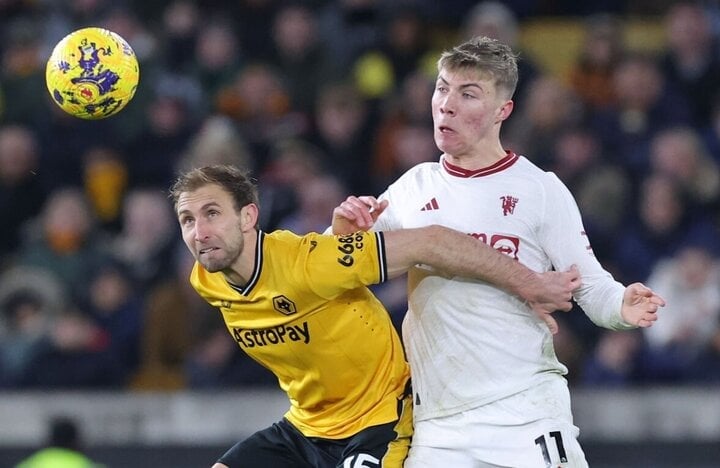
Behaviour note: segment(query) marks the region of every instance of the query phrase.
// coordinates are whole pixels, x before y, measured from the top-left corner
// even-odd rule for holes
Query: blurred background
[[[720,1],[678,2],[666,0],[509,0],[504,2],[460,0],[202,0],[0,0],[0,309],[0,466],[12,466],[52,441],[79,450],[108,467],[207,467],[236,441],[280,418],[288,404],[271,375],[244,356],[227,334],[220,316],[192,291],[187,280],[192,261],[182,243],[166,192],[178,170],[219,161],[249,167],[261,184],[262,230],[324,231],[333,207],[350,194],[376,194],[410,166],[439,158],[433,142],[430,103],[439,51],[473,35],[490,35],[512,45],[520,55],[520,81],[514,113],[503,128],[503,145],[559,176],[577,197],[596,256],[621,282],[644,281],[669,302],[656,327],[618,334],[595,327],[579,310],[558,316],[557,354],[567,366],[580,438],[592,467],[716,467],[720,460],[720,107]],[[142,78],[134,100],[119,114],[103,121],[83,121],[64,114],[52,103],[44,83],[45,64],[55,43],[74,29],[101,26],[123,35],[138,55]],[[403,279],[374,288],[399,324],[406,308]]]

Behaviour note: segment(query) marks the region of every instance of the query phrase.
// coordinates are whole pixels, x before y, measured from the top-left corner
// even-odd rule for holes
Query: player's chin
[[[214,273],[222,270],[227,266],[223,263],[206,258],[201,257],[198,260],[205,270],[211,273]]]

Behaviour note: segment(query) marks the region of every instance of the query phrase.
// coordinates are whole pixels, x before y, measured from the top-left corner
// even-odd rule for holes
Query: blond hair
[[[484,36],[477,36],[442,53],[437,63],[438,71],[446,70],[453,71],[475,71],[483,77],[492,79],[497,89],[506,92],[508,98],[512,97],[517,86],[518,76],[517,56],[509,46],[495,39]]]

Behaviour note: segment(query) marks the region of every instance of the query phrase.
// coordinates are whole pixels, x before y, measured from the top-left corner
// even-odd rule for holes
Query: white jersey
[[[504,159],[485,169],[470,172],[451,165],[441,158],[440,163],[423,163],[409,170],[379,197],[390,201],[373,228],[377,230],[390,230],[439,224],[467,233],[539,272],[555,269],[563,272],[575,263],[581,272],[583,285],[574,298],[595,324],[612,329],[632,328],[619,316],[624,287],[613,279],[594,257],[582,224],[580,213],[570,192],[554,174],[543,171],[523,157],[509,153]],[[442,276],[429,267],[419,266],[409,271],[408,312],[403,323],[403,335],[411,369],[415,399],[414,413],[417,420],[450,415],[513,395],[549,379],[561,379],[568,369],[556,359],[550,330],[519,298],[482,281]]]

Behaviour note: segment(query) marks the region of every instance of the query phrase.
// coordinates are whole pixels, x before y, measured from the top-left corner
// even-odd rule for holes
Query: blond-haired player
[[[502,123],[510,116],[514,106],[512,98],[518,79],[516,56],[508,46],[490,38],[477,37],[450,49],[439,58],[436,85],[431,104],[436,144],[442,153],[438,163],[423,163],[407,171],[377,199],[373,197],[350,197],[333,211],[333,233],[343,233],[372,228],[381,232],[441,224],[468,234],[479,243],[489,245],[537,272],[566,269],[577,264],[582,276],[582,284],[573,297],[595,324],[616,330],[651,326],[664,300],[640,283],[622,286],[595,260],[578,209],[569,191],[554,174],[542,171],[526,158],[504,148],[499,136]],[[577,441],[578,430],[573,423],[564,366],[555,356],[551,331],[522,301],[490,284],[451,276],[432,267],[414,267],[409,271],[408,310],[403,323],[403,336],[413,378],[415,434],[406,467],[518,467],[587,467],[583,451]]]

